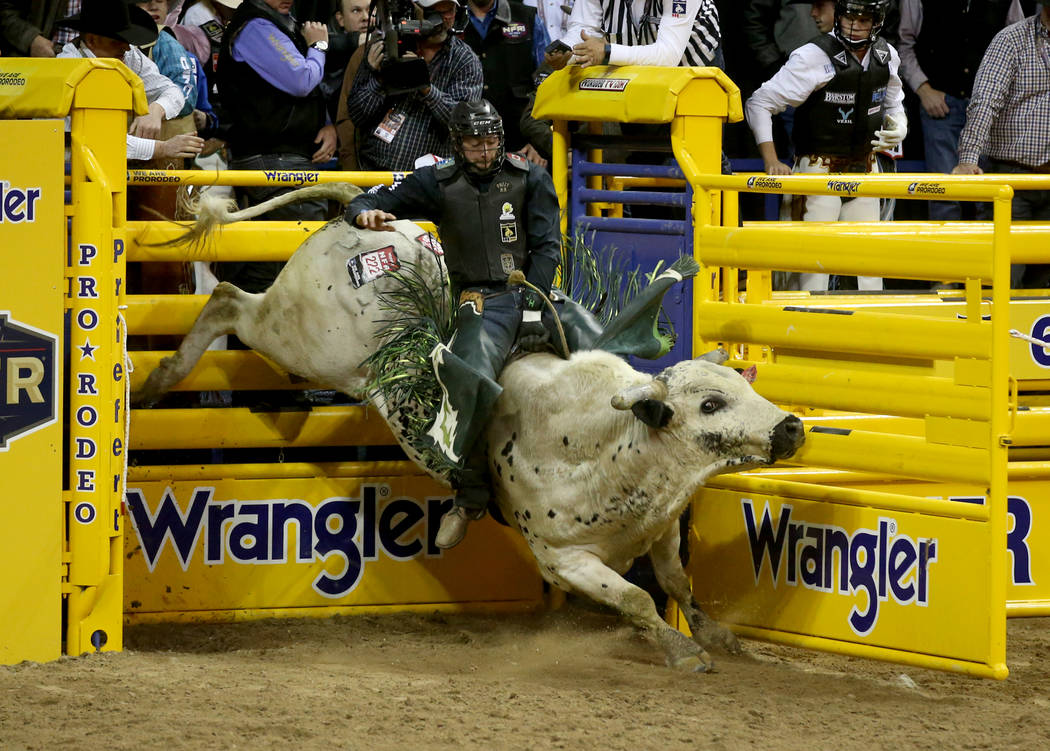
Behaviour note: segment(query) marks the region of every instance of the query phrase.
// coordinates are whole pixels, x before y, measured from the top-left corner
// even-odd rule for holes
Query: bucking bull
[[[503,391],[486,432],[495,501],[504,518],[517,527],[528,542],[543,577],[554,586],[586,595],[617,610],[663,649],[669,666],[702,672],[714,665],[705,648],[740,650],[734,634],[705,615],[693,597],[679,557],[679,519],[695,490],[714,474],[767,465],[792,455],[804,440],[803,423],[757,394],[748,383],[754,372],[742,374],[721,364],[725,354],[680,362],[651,377],[632,368],[622,358],[604,351],[581,351],[566,360],[552,354],[534,353],[509,362],[500,379]],[[446,277],[439,245],[412,221],[394,221],[396,233],[361,230],[341,220],[332,222],[306,239],[271,286],[264,294],[248,294],[227,283],[219,284],[176,353],[161,362],[132,401],[148,405],[188,374],[212,339],[230,332],[289,372],[359,397],[370,381],[366,361],[381,344],[382,315],[375,301],[395,283],[383,269],[411,263],[429,284],[440,285]],[[634,559],[649,552],[658,583],[679,605],[692,631],[692,641],[660,619],[650,594],[622,578]],[[205,197],[196,233],[207,232],[212,225],[254,216],[273,207],[270,203],[235,213]],[[341,186],[324,185],[296,191],[274,201],[287,202],[318,194],[349,201]],[[399,428],[395,405],[375,404],[402,445],[413,455]]]

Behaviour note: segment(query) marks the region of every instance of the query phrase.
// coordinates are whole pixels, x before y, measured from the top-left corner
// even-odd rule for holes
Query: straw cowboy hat
[[[82,8],[80,12],[57,22],[57,24],[75,29],[83,34],[90,33],[138,46],[148,45],[156,40],[158,32],[156,25],[148,13],[136,6],[129,6],[126,0],[83,0]]]

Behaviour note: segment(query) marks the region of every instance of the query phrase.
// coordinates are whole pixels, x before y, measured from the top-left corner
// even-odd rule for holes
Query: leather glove
[[[883,127],[875,132],[876,137],[871,143],[874,151],[887,151],[899,145],[904,139],[907,133],[907,121],[906,116],[902,113],[896,116],[887,114],[884,119]]]
[[[539,311],[525,311],[518,332],[518,343],[521,350],[529,352],[535,352],[545,350],[550,340],[550,334],[542,323]]]

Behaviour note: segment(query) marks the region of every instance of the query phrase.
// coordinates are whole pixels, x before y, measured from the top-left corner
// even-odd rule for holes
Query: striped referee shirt
[[[581,41],[581,31],[586,30],[589,36],[604,34],[611,43],[609,64],[616,65],[706,66],[713,64],[721,41],[718,12],[714,0],[577,0],[573,7],[566,36],[562,40],[571,47]]]
[[[980,156],[1036,167],[1050,163],[1050,37],[1040,20],[1040,13],[999,31],[992,40],[978,70],[967,114],[967,120],[959,139],[959,163],[976,164]]]

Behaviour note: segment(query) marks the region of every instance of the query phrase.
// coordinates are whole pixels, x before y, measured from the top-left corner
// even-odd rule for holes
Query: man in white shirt
[[[879,37],[888,4],[887,0],[836,0],[834,31],[796,49],[782,68],[746,101],[745,112],[768,174],[813,173],[865,173],[878,171],[875,153],[901,144],[907,131],[902,86],[898,73],[900,59],[895,49]],[[876,221],[880,218],[878,198],[846,198],[830,195],[806,196],[792,196],[792,218],[808,221]],[[772,136],[772,116],[790,106],[796,107],[793,135],[796,157],[793,169],[779,161]],[[790,287],[806,290],[826,290],[829,274],[800,274],[797,280],[791,275]],[[882,290],[881,277],[858,277],[859,290]]]
[[[193,157],[201,151],[204,141],[194,134],[181,134],[166,140],[159,140],[163,121],[177,116],[186,101],[177,86],[159,71],[155,64],[137,48],[155,41],[158,33],[156,25],[148,13],[135,6],[130,6],[123,0],[84,0],[81,12],[57,23],[80,31],[79,38],[65,45],[59,54],[60,58],[85,57],[114,58],[120,60],[142,80],[149,105],[149,113],[135,118],[131,124],[127,138],[127,159],[132,160],[146,160],[154,158]]]
[[[723,62],[718,12],[714,0],[575,0],[569,19],[567,33],[560,40],[572,50],[560,55],[548,55],[547,60],[556,70],[562,68],[567,62],[585,67],[592,65],[721,66]]]

